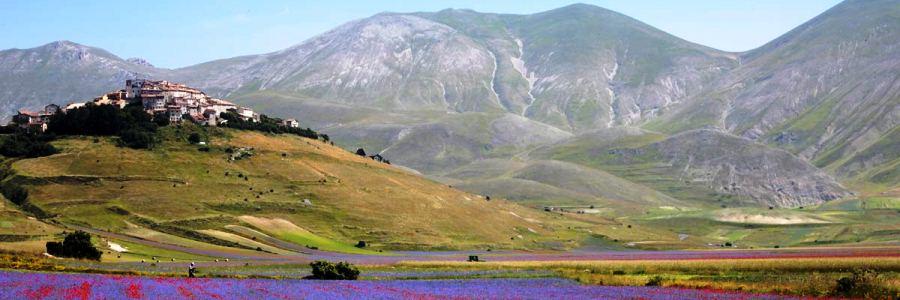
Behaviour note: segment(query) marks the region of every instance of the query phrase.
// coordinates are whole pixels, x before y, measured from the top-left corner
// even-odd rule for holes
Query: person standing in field
[[[189,271],[188,269],[189,277],[190,278],[194,278],[195,276],[196,269],[195,267],[195,263],[193,262],[191,262],[189,266]]]

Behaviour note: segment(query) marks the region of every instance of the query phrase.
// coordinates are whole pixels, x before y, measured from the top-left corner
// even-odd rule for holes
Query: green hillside
[[[212,130],[209,151],[202,151],[178,138],[197,128],[187,127],[164,128],[162,134],[169,136],[163,145],[152,150],[139,150],[117,147],[110,138],[67,138],[53,142],[62,153],[46,157],[15,161],[10,168],[15,173],[4,182],[25,187],[29,193],[28,201],[53,217],[44,221],[73,224],[152,239],[159,237],[172,243],[195,247],[215,245],[241,249],[254,249],[258,246],[238,237],[253,239],[253,235],[269,236],[300,245],[341,252],[372,252],[351,247],[363,239],[374,249],[542,248],[544,242],[557,239],[562,219],[500,200],[486,198],[441,185],[400,169],[359,156],[317,140],[296,137],[227,130]],[[229,161],[237,153],[244,153],[241,159]]]

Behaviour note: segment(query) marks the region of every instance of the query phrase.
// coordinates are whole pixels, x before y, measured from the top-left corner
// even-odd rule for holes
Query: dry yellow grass
[[[12,165],[18,175],[29,182],[30,201],[44,209],[62,216],[63,221],[77,222],[115,231],[128,230],[127,217],[110,213],[109,207],[118,207],[159,223],[220,216],[234,218],[234,225],[243,225],[240,216],[252,216],[269,219],[282,219],[314,234],[350,245],[365,239],[372,247],[392,249],[539,248],[549,241],[572,239],[575,233],[565,232],[564,218],[524,208],[513,203],[500,200],[488,201],[482,197],[451,188],[398,168],[362,157],[320,141],[285,135],[268,135],[255,132],[226,130],[226,135],[212,138],[212,152],[202,152],[184,142],[168,142],[158,149],[147,151],[116,147],[110,139],[102,139],[97,143],[87,138],[69,138],[54,142],[64,152],[53,156],[18,161]],[[252,147],[254,154],[250,158],[229,162],[224,151],[226,147]],[[196,229],[228,230],[221,226]],[[303,199],[309,199],[313,205],[303,205]]]

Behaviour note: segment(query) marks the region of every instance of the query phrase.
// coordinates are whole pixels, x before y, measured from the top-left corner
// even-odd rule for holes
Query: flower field
[[[341,281],[246,279],[177,278],[122,276],[91,274],[73,274],[0,271],[0,299],[348,299],[573,299],[782,299],[786,297],[732,292],[654,287],[618,287],[581,285],[569,280],[559,279],[505,279]]]

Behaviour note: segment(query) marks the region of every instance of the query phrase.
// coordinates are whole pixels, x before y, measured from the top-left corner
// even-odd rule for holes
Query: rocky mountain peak
[[[436,38],[443,35],[454,32],[455,30],[443,24],[415,16],[387,13],[383,13],[360,21],[354,26],[355,34],[362,38],[369,39],[394,40],[405,40],[414,37],[421,37]]]
[[[148,61],[142,58],[134,57],[130,58],[129,57],[126,61],[130,63],[142,66],[149,67],[154,68],[152,67],[156,67]]]
[[[59,50],[70,50],[79,48],[83,49],[87,48],[86,46],[66,40],[55,41],[41,46],[43,48]]]

